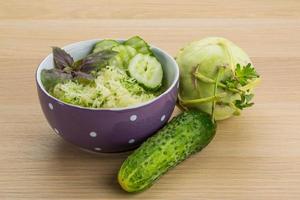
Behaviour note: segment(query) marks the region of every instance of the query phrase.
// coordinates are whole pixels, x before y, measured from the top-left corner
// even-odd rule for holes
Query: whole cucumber
[[[197,152],[204,148],[211,141],[215,134],[216,130],[216,125],[209,114],[197,111],[191,110],[182,113],[176,117],[175,117],[164,127],[156,134],[145,142],[126,159],[119,170],[118,177],[119,183],[124,190],[128,192],[137,192],[145,189],[149,187],[163,174],[187,158],[192,154]]]

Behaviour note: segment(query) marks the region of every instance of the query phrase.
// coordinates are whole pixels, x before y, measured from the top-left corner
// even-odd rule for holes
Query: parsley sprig
[[[241,110],[251,106],[255,103],[251,102],[251,101],[254,95],[248,90],[245,91],[240,88],[251,83],[252,80],[259,77],[259,76],[255,70],[256,69],[252,67],[251,63],[246,64],[248,65],[242,67],[240,64],[237,64],[236,68],[232,77],[224,82],[225,85],[227,89],[231,90],[235,90],[239,91],[239,92],[241,99],[235,102],[235,106]]]

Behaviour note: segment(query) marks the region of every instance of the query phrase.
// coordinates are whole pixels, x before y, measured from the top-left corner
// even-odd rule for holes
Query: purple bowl
[[[134,106],[123,108],[101,109],[87,108],[69,104],[61,101],[52,96],[46,91],[41,82],[40,75],[42,69],[48,69],[54,67],[52,54],[48,55],[41,63],[38,68],[36,74],[36,80],[39,99],[44,114],[48,122],[55,133],[59,135],[67,141],[83,149],[95,152],[119,152],[129,150],[138,146],[149,137],[166,124],[171,115],[176,103],[178,86],[179,71],[177,63],[169,54],[162,50],[152,46],[152,50],[162,64],[164,72],[164,78],[166,82],[167,88],[161,95],[152,100],[145,103]],[[93,46],[100,39],[95,39],[71,44],[63,48],[73,56],[75,60],[80,59],[87,55],[91,50]]]

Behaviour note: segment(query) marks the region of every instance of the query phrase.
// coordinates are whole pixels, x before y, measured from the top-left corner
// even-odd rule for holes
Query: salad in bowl
[[[135,36],[123,42],[109,39],[100,41],[95,44],[92,51],[88,55],[81,59],[74,61],[73,57],[61,48],[57,47],[53,47],[54,68],[50,69],[43,69],[41,72],[41,79],[44,86],[52,96],[62,101],[67,103],[85,107],[98,108],[121,108],[139,104],[150,100],[161,94],[162,90],[163,72],[162,66],[155,56],[147,43],[139,37]]]
[[[54,132],[69,142],[83,149],[95,152],[119,152],[135,148],[166,124],[171,115],[176,103],[178,90],[179,68],[174,58],[164,51],[147,43],[137,35],[126,40],[98,39],[77,42],[62,48],[52,47],[52,54],[48,55],[38,67],[36,75],[37,88],[41,106],[47,120]]]

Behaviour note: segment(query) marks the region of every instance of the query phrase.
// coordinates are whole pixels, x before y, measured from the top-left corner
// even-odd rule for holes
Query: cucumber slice
[[[93,49],[92,53],[93,53],[109,49],[111,49],[116,46],[120,45],[117,41],[109,39],[105,40],[103,40],[99,42],[96,43]]]
[[[128,45],[136,49],[139,53],[146,54],[152,54],[152,50],[151,52],[150,47],[141,37],[137,36],[134,36],[130,38],[123,44]]]
[[[128,69],[130,76],[136,79],[138,83],[142,84],[145,88],[150,89],[158,89],[162,84],[163,72],[162,67],[158,60],[154,57],[149,55],[140,54],[140,53],[131,59],[131,60],[129,64]]]
[[[137,53],[137,52],[133,47],[125,45],[119,45],[112,48],[113,51],[119,52],[116,56],[112,58],[109,62],[110,65],[125,69],[129,68],[128,67],[128,65],[132,57],[133,58]]]

